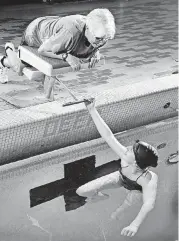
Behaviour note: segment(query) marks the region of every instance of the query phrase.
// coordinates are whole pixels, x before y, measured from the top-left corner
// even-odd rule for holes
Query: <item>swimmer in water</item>
[[[106,189],[118,188],[123,187],[128,190],[132,190],[136,192],[140,192],[143,197],[143,204],[138,214],[132,222],[126,227],[121,230],[121,235],[133,237],[137,233],[140,226],[148,214],[154,207],[156,199],[158,178],[156,174],[148,169],[151,167],[156,167],[158,163],[158,155],[156,149],[152,146],[142,141],[136,141],[133,146],[126,147],[119,143],[119,142],[101,117],[95,107],[95,103],[94,99],[85,100],[85,104],[99,132],[102,137],[116,154],[120,157],[120,167],[118,171],[112,173],[96,179],[85,184],[79,187],[76,192],[80,196],[87,197],[87,202],[92,201],[106,199],[108,195],[104,194],[102,191]],[[131,201],[129,195],[124,204]],[[120,207],[115,211],[120,214]]]

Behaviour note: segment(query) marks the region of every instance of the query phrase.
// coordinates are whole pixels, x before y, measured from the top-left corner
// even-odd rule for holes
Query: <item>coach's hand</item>
[[[99,52],[98,50],[95,54],[90,60],[88,68],[94,68],[96,64],[100,61],[103,56],[99,53]]]
[[[81,64],[80,59],[72,55],[68,54],[67,58],[66,59],[66,60],[72,68],[74,71],[79,71],[81,68]]]

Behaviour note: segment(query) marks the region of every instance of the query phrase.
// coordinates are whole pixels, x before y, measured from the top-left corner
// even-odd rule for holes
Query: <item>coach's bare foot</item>
[[[51,102],[52,100],[49,99],[44,96],[37,96],[32,99],[38,103],[38,104],[43,103]]]
[[[53,95],[49,96],[51,97],[45,96],[45,100],[46,98],[47,100],[52,102],[52,101],[56,100],[55,99]]]

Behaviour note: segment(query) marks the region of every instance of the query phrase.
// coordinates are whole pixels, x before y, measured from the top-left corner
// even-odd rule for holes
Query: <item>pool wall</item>
[[[109,147],[106,143],[102,138],[98,138],[93,140],[78,144],[62,148],[49,152],[18,161],[10,164],[1,166],[0,171],[0,180],[8,178],[12,178],[16,176],[22,175],[30,172],[36,170],[54,165],[65,162],[72,162],[72,161],[87,157],[99,151],[109,149]],[[174,117],[166,120],[161,121],[144,126],[139,127],[115,134],[116,137],[124,146],[131,145],[138,139],[145,141],[147,141],[149,136],[153,136],[149,143],[158,149],[160,155],[160,150],[168,148],[168,156],[173,153],[177,153],[178,141],[178,132],[177,134],[178,126],[178,118]],[[173,134],[169,141],[161,138],[161,134],[167,137],[167,135],[171,130]],[[156,136],[160,136],[159,141],[157,140]]]

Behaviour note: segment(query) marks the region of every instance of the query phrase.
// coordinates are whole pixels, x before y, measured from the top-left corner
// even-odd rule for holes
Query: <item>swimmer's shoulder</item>
[[[141,185],[145,185],[149,183],[150,182],[157,183],[158,179],[158,175],[157,174],[153,172],[148,170],[147,172],[140,176],[138,180],[137,181],[138,184]]]

